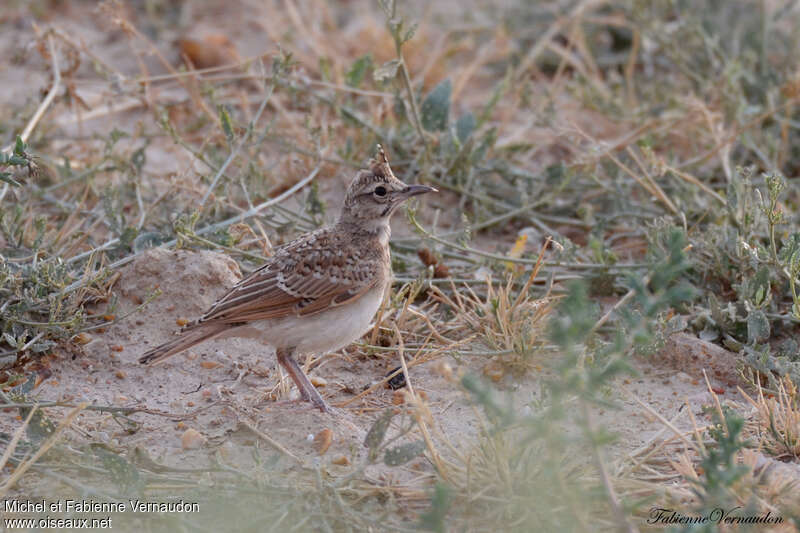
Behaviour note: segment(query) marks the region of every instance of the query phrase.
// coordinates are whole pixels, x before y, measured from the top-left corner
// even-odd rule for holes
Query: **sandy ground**
[[[178,328],[178,320],[196,317],[241,276],[236,262],[216,252],[152,249],[124,269],[114,288],[117,315],[124,316],[143,302],[158,288],[162,294],[130,317],[100,333],[94,333],[88,343],[75,349],[75,354],[61,353],[51,366],[53,376],[35,390],[39,399],[141,408],[147,410],[129,416],[141,426],[131,434],[106,413],[83,412],[78,424],[90,440],[131,452],[138,446],[161,464],[176,467],[209,467],[212,455],[220,449],[232,463],[245,468],[251,456],[249,449],[259,438],[240,422],[246,420],[298,458],[307,461],[359,462],[366,450],[362,441],[381,408],[392,406],[393,390],[383,387],[344,408],[341,416],[325,415],[297,400],[297,392],[290,380],[283,375],[269,349],[250,339],[231,339],[207,341],[154,367],[144,367],[136,361],[144,351],[170,338]],[[714,366],[705,362],[703,353],[713,349],[719,359],[725,351],[694,338],[693,348],[687,337],[672,338],[666,350],[651,360],[636,360],[638,377],[620,378],[608,395],[621,409],[598,410],[598,421],[620,437],[612,449],[617,458],[639,447],[664,428],[662,423],[635,400],[640,400],[670,421],[689,406],[700,424],[708,420],[701,407],[712,403],[701,370],[706,367],[716,391],[733,397],[732,382],[714,379]],[[462,391],[436,371],[442,359],[456,371],[480,372],[486,361],[461,361],[443,355],[436,360],[413,367],[410,373],[415,390],[425,392],[436,424],[451,442],[467,447],[476,434],[476,416]],[[309,375],[325,380],[319,391],[333,404],[346,401],[380,380],[400,363],[393,357],[367,355],[356,344],[345,351],[315,359]],[[533,374],[521,379],[508,375],[498,384],[520,403],[533,405],[540,391],[540,375]],[[333,445],[322,455],[311,438],[326,428],[333,430]],[[17,424],[13,411],[0,417],[0,430],[11,431]],[[181,438],[191,430],[199,432],[198,447],[185,448]],[[680,416],[673,423],[684,432],[692,428],[690,416]],[[96,313],[107,313],[106,303],[99,305]],[[286,465],[292,465],[293,458],[286,456]]]

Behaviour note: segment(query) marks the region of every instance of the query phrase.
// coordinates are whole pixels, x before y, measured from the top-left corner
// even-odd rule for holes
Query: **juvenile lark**
[[[371,161],[370,169],[360,171],[348,188],[341,213],[335,225],[306,234],[277,249],[268,262],[235,285],[200,318],[184,328],[178,337],[144,354],[138,361],[143,364],[153,364],[211,338],[252,337],[275,349],[278,361],[294,380],[303,399],[311,402],[323,412],[330,412],[330,408],[310,382],[294,358],[295,354],[323,353],[343,348],[365,333],[391,282],[390,239],[390,218],[399,205],[412,196],[437,190],[423,185],[407,185],[393,175],[384,152],[379,145],[377,158]]]

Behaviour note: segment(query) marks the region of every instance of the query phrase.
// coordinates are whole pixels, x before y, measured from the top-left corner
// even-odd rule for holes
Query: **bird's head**
[[[430,192],[437,192],[435,188],[423,185],[407,185],[393,174],[384,151],[379,144],[375,158],[371,160],[369,169],[361,170],[353,180],[347,190],[339,222],[356,226],[367,231],[377,231],[388,226],[389,219],[397,208],[410,197]]]

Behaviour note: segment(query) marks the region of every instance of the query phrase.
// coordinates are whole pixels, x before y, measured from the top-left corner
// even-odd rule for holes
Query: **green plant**
[[[26,145],[18,135],[12,151],[9,155],[0,151],[0,181],[18,187],[22,185],[12,178],[12,173],[7,171],[6,168],[21,167],[26,168],[30,174],[36,166],[32,161],[32,159],[26,152]]]
[[[752,171],[739,169],[729,187],[727,206],[728,218],[721,226],[714,228],[708,235],[696,235],[695,244],[700,257],[696,264],[701,277],[716,279],[719,284],[730,289],[707,294],[707,311],[699,313],[692,324],[708,338],[720,337],[729,348],[742,352],[746,363],[769,379],[773,372],[783,375],[788,374],[796,378],[800,368],[788,355],[782,354],[775,341],[788,335],[792,325],[798,322],[796,281],[800,271],[800,235],[782,230],[789,222],[781,207],[781,200],[788,186],[785,179],[776,173],[762,174],[764,191],[753,186]]]

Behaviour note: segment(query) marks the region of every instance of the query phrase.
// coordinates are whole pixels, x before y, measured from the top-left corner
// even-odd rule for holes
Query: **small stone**
[[[335,457],[331,462],[336,465],[342,466],[346,466],[350,464],[349,460],[346,456],[342,455],[338,455],[340,456]]]
[[[453,374],[452,366],[448,362],[444,361],[440,361],[435,365],[434,370],[435,372],[444,378],[448,380],[452,378]]]
[[[199,432],[195,429],[189,428],[183,434],[181,438],[181,444],[183,449],[186,450],[199,448],[206,442],[206,438]]]
[[[429,248],[424,247],[417,250],[417,254],[420,259],[425,266],[434,266],[437,264],[437,260],[434,254]]]
[[[92,341],[92,336],[87,333],[83,332],[76,335],[71,340],[77,344],[83,345],[87,344]]]
[[[486,376],[494,382],[498,382],[504,377],[505,371],[501,363],[497,361],[493,360],[488,363],[484,366],[483,371],[484,375]]]
[[[321,377],[317,376],[311,376],[310,378],[310,382],[316,387],[325,387],[327,384],[327,380]]]
[[[402,388],[406,386],[405,374],[402,371],[387,381],[388,388],[395,390]],[[392,375],[395,371],[401,370],[402,367],[396,367],[388,372],[385,377]]]
[[[320,455],[324,454],[330,446],[333,440],[333,431],[328,428],[326,428],[318,432],[314,438],[314,444],[317,450]]]
[[[395,390],[392,396],[392,404],[395,405],[400,405],[404,404],[406,400],[406,396],[405,391],[401,390]]]
[[[115,374],[115,376],[119,379],[123,379],[126,377],[126,373],[124,371],[120,370],[118,370]]]
[[[203,361],[200,364],[202,368],[208,369],[213,369],[222,366],[222,364],[216,361]]]
[[[438,263],[434,268],[433,274],[434,278],[446,278],[450,277],[449,267],[443,263]]]
[[[181,317],[181,318],[176,319],[176,324],[181,327],[182,327],[188,324],[189,322],[190,321],[186,318]]]
[[[185,354],[185,358],[189,360],[193,360],[197,358],[198,356],[198,354],[196,352],[192,351],[187,351]]]

